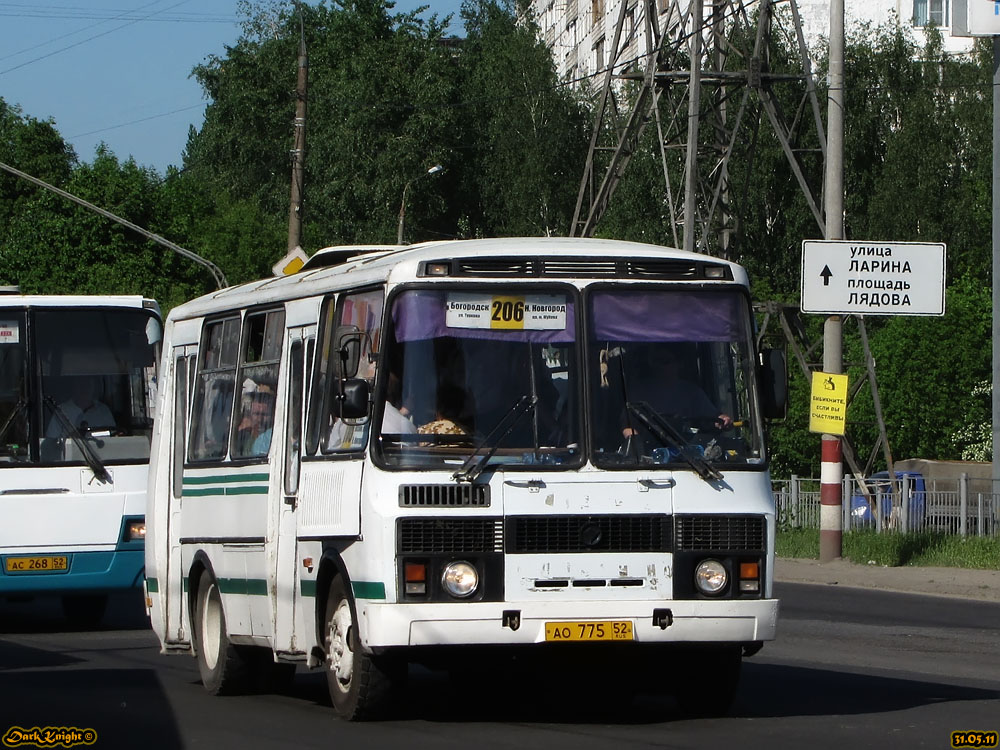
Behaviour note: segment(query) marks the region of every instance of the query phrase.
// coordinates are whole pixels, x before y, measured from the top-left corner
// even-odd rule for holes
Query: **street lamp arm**
[[[422,177],[437,174],[444,171],[444,167],[438,164],[431,167],[425,172],[407,181],[404,186],[399,213],[397,227],[397,244],[400,245],[404,244],[403,235],[404,237],[404,224],[406,201],[408,191],[411,184]]]
[[[0,162],[0,168],[44,188],[129,228],[143,236],[207,268],[212,275],[219,289],[225,288],[228,284],[225,276],[220,268],[210,261],[191,251],[177,245],[158,235],[70,193],[60,189],[4,163]]]

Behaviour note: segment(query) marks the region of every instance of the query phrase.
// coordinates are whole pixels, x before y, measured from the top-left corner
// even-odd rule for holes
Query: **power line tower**
[[[772,128],[822,235],[824,226],[819,194],[826,139],[796,0],[641,0],[641,29],[626,1],[621,4],[597,106],[595,127],[570,229],[571,236],[592,236],[648,125],[654,126],[663,170],[667,214],[675,246],[690,250],[698,249],[726,257],[745,197],[731,179],[730,160],[738,147],[751,158],[762,125]],[[798,57],[793,68],[773,64],[774,41],[780,35]],[[629,82],[633,82],[631,104],[626,110],[621,100]]]
[[[569,235],[592,236],[648,127],[654,127],[664,181],[664,205],[674,246],[729,258],[731,240],[738,236],[747,201],[747,188],[732,179],[735,153],[745,173],[751,171],[762,128],[770,128],[782,150],[816,224],[818,237],[826,236],[821,193],[827,141],[797,0],[640,0],[638,6],[621,1],[609,56],[597,102],[595,124]],[[762,337],[776,321],[805,377],[823,366],[812,353],[816,344],[809,341],[796,307],[770,301],[760,306]],[[863,466],[849,439],[844,438],[844,459],[856,476],[867,477],[880,446],[890,466],[891,458],[864,321],[860,316],[857,322],[865,354],[865,375],[852,387],[851,400],[868,384],[875,404],[880,436]],[[776,54],[777,49],[793,50],[791,64]],[[640,24],[636,19],[637,7],[642,9]]]

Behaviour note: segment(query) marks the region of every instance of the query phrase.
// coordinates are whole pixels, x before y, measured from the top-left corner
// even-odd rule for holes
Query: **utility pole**
[[[699,135],[700,101],[701,97],[701,51],[703,28],[703,0],[694,0],[690,7],[692,15],[692,31],[690,41],[690,73],[688,93],[688,119],[687,142],[689,146],[686,153],[685,178],[685,194],[683,218],[683,250],[690,252],[695,252],[696,202],[696,194],[698,183],[697,147]]]
[[[824,211],[825,215],[825,240],[844,240],[843,207],[844,84],[844,0],[830,0],[829,71],[827,134],[828,138],[825,165]],[[820,562],[829,562],[842,556],[843,511],[843,472],[841,439],[836,435],[824,434],[822,438],[821,465]],[[826,373],[841,374],[843,369],[842,344],[842,319],[834,314],[825,320],[823,366]]]
[[[301,247],[303,211],[306,112],[308,64],[303,20],[300,7],[300,41],[298,57],[298,68],[296,94],[296,111],[294,125],[294,145],[291,155],[292,166],[288,240],[288,253]]]

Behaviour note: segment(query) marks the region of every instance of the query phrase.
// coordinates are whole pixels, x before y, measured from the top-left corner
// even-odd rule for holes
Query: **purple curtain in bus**
[[[448,292],[435,290],[405,291],[393,300],[392,313],[396,340],[400,342],[446,337],[534,343],[566,343],[575,341],[575,323],[574,304],[570,299],[566,299],[566,328],[554,330],[497,330],[446,326],[445,306]]]
[[[594,337],[600,341],[645,342],[716,341],[743,340],[741,321],[744,304],[741,295],[730,292],[658,291],[641,290],[633,291],[619,289],[614,291],[601,291],[592,295],[591,300]]]

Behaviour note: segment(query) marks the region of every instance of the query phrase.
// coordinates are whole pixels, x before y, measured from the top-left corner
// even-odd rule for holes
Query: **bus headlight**
[[[146,535],[146,529],[144,520],[138,519],[127,522],[124,541],[128,542],[144,540]]]
[[[700,562],[695,570],[695,585],[699,592],[706,595],[715,595],[724,590],[728,582],[728,575],[725,567],[720,561],[713,559],[707,559]]]
[[[456,561],[448,564],[444,569],[441,580],[442,586],[447,593],[456,598],[467,598],[476,592],[479,582],[479,576],[477,570],[471,563],[464,561]]]

